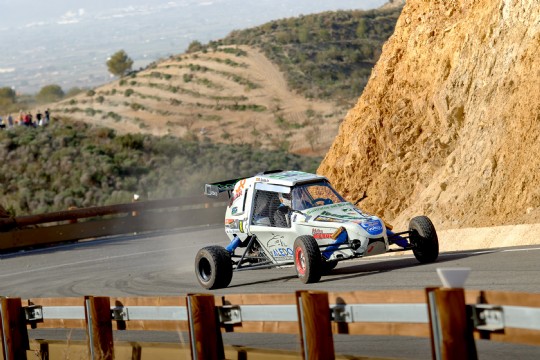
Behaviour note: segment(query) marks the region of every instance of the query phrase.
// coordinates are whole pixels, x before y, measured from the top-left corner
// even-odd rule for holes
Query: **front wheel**
[[[228,286],[232,279],[232,263],[230,255],[226,249],[220,246],[207,246],[198,251],[195,261],[195,270],[198,282],[206,289],[213,289],[224,288]]]
[[[438,258],[439,250],[439,246],[438,237],[434,226],[429,218],[425,216],[418,216],[411,219],[409,226],[409,231],[411,231],[410,240],[413,247],[413,252],[417,260],[421,263],[429,263],[433,262]]]
[[[294,243],[294,261],[297,274],[299,279],[304,283],[315,283],[320,280],[322,273],[322,262],[321,253],[316,240],[312,236],[304,235],[297,238]]]

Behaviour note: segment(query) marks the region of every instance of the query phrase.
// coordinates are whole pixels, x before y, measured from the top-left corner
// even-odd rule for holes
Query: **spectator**
[[[24,122],[25,117],[22,110],[20,110],[19,114],[18,125],[21,126],[25,123]]]
[[[13,122],[13,118],[11,114],[8,114],[7,119],[7,126],[10,128],[12,128],[14,124]]]
[[[43,116],[40,110],[38,110],[36,115],[36,119],[37,125],[41,127],[42,126],[44,125],[43,120]]]
[[[7,126],[5,126],[3,118],[0,116],[0,129],[3,129]]]
[[[44,125],[48,125],[50,121],[50,116],[49,109],[46,109],[44,119]]]

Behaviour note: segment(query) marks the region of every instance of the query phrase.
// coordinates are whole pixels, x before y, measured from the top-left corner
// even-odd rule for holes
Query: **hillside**
[[[207,48],[223,45],[248,45],[260,49],[270,60],[276,64],[285,75],[290,89],[306,97],[316,99],[332,100],[341,105],[352,106],[366,84],[372,69],[379,57],[383,45],[393,32],[402,6],[398,2],[385,4],[391,8],[384,10],[362,11],[358,10],[329,12],[273,21],[257,27],[233,32],[222,40],[210,42]]]
[[[36,128],[21,126],[0,132],[0,206],[17,215],[36,214],[67,209],[72,206],[85,207],[131,202],[134,193],[139,194],[142,199],[158,199],[185,196],[196,196],[202,194],[204,183],[245,176],[269,169],[283,168],[302,169],[306,171],[314,171],[319,162],[319,158],[297,156],[283,151],[264,151],[249,145],[216,144],[211,142],[180,139],[170,136],[157,137],[146,134],[118,134],[113,130],[78,122],[55,120],[48,127]]]
[[[540,222],[540,216],[540,140],[540,106],[536,95],[540,93],[540,8],[536,0],[513,2],[498,0],[481,0],[433,1],[407,0],[393,36],[389,39],[365,89],[356,106],[348,113],[330,150],[317,171],[328,176],[349,199],[356,199],[366,190],[369,197],[361,204],[365,209],[378,214],[399,225],[415,214],[427,214],[435,220],[436,225],[445,228]]]
[[[255,49],[245,46],[233,47],[221,47],[214,52],[200,52],[178,56],[158,63],[145,70],[54,105],[51,112],[90,123],[112,128],[121,133],[146,133],[200,139],[207,138],[215,142],[238,144],[249,143],[275,150],[280,149],[312,154],[329,147],[337,130],[338,124],[344,115],[345,109],[336,109],[332,102],[311,101],[288,90],[285,78],[278,68]]]
[[[239,144],[250,143],[271,150],[279,149],[305,155],[323,155],[329,147],[346,112],[361,92],[380,53],[383,44],[393,31],[400,9],[393,9],[386,11],[349,11],[331,12],[274,21],[255,28],[234,32],[225,38],[205,45],[193,41],[188,53],[170,57],[122,79],[53,105],[52,112],[75,119],[112,128],[121,133],[136,132],[192,138],[209,139],[214,142]]]

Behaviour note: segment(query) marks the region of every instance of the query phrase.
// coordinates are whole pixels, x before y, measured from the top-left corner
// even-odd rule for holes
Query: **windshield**
[[[346,202],[331,186],[327,181],[321,181],[319,182],[304,184],[296,186],[292,189],[292,209],[297,210],[303,210],[315,207],[332,204]]]

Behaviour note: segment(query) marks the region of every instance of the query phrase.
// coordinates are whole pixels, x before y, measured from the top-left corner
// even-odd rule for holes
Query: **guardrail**
[[[189,350],[193,359],[222,359],[226,356],[220,332],[226,331],[258,333],[263,332],[291,334],[299,334],[302,347],[301,357],[305,359],[335,359],[332,334],[411,336],[431,337],[433,359],[477,359],[474,337],[540,346],[540,294],[470,291],[461,289],[429,288],[424,291],[396,291],[329,293],[317,291],[298,291],[294,294],[254,295],[228,295],[216,297],[205,294],[189,294],[185,297],[117,298],[87,296],[83,299],[73,298],[29,299],[28,306],[22,306],[21,298],[2,298],[0,310],[4,359],[26,359],[26,350],[30,348],[27,328],[86,328],[88,358],[93,359],[112,359],[114,355],[113,328],[121,331],[142,330],[185,331],[189,333]],[[42,339],[33,351],[40,355],[48,352],[48,342]],[[132,359],[140,359],[140,344],[132,344]]]
[[[223,223],[226,200],[212,200],[202,196],[159,200],[69,210],[51,213],[10,218],[0,218],[0,251],[11,250],[71,241],[137,232],[151,231],[209,224]]]

